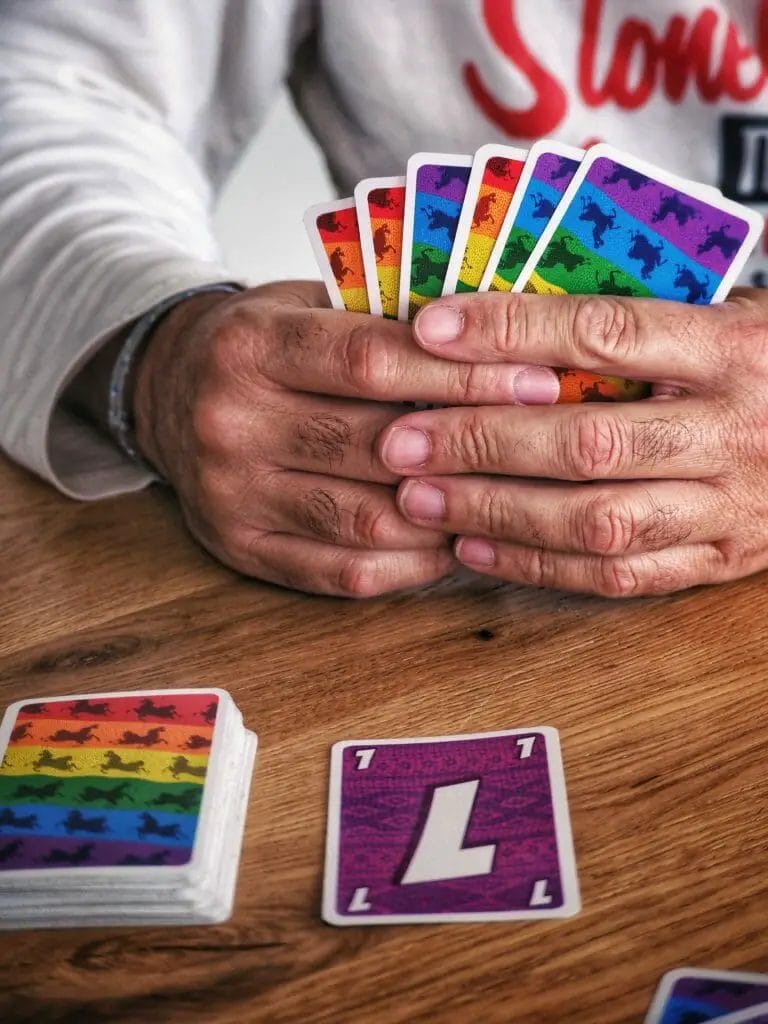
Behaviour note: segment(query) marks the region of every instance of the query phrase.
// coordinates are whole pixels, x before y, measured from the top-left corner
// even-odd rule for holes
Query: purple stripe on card
[[[566,190],[580,162],[567,157],[557,155],[553,153],[543,153],[537,160],[534,168],[533,177],[552,188],[561,194]]]
[[[147,865],[156,866],[174,866],[188,863],[192,852],[190,847],[165,847],[160,844],[151,844],[136,842],[77,839],[66,839],[32,836],[17,837],[0,837],[0,872],[24,869],[40,869],[86,867],[135,866]]]
[[[721,277],[728,271],[749,230],[747,222],[729,213],[724,212],[684,191],[659,183],[639,172],[605,157],[600,157],[590,167],[586,180],[600,190],[625,211],[655,231],[700,265]]]
[[[470,173],[470,168],[450,165],[425,165],[417,171],[416,182],[416,191],[438,196],[459,204],[463,202]]]

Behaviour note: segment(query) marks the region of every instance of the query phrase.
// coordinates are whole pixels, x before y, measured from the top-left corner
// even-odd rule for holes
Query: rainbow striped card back
[[[405,177],[393,177],[364,179],[355,187],[355,197],[360,233],[360,240],[371,314],[397,320],[399,299],[399,290],[405,196]]]
[[[557,207],[584,156],[584,151],[549,140],[541,140],[531,148],[528,160],[521,176],[518,189],[499,233],[495,247],[485,270],[480,290],[511,291],[519,275]]]
[[[54,699],[14,705],[7,712],[0,730],[0,872],[34,869],[180,866],[191,861],[220,703],[219,692],[207,690],[186,690]]]
[[[370,313],[360,241],[360,231],[354,199],[348,198],[314,206],[305,212],[304,223],[333,308],[353,312]]]
[[[406,201],[403,230],[403,243],[398,314],[399,320],[411,320],[422,306],[441,295],[469,179],[472,157],[464,155],[429,153],[416,153],[408,160],[406,178]]]
[[[443,289],[443,295],[478,291],[496,242],[502,229],[525,166],[527,151],[513,147],[491,144],[479,148],[475,155]]]
[[[760,214],[715,194],[712,190],[689,182],[602,144],[589,151],[515,285],[514,290],[553,294],[604,294],[668,299],[695,304],[718,302],[726,297],[759,237],[763,224]]]

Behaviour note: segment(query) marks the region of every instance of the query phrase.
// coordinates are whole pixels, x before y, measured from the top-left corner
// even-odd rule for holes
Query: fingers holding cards
[[[336,925],[468,921],[499,921],[573,916],[579,910],[579,892],[557,730],[544,728],[431,739],[351,741],[336,744],[332,752],[323,913],[324,920]]]

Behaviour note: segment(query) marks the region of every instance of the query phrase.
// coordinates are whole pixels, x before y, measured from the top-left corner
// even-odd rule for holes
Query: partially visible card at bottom
[[[714,1024],[768,1024],[768,1001],[757,1005],[753,1006],[745,1010],[735,1012],[724,1017],[719,1017],[715,1019]]]
[[[332,750],[323,906],[323,919],[334,925],[507,920],[567,917],[579,912],[580,902],[558,734],[554,728],[542,727],[483,734],[419,739],[344,741]]]
[[[727,1014],[728,1024],[732,1024],[731,1016],[734,1012],[755,1008],[768,1001],[768,974],[758,974],[683,967],[669,972],[661,980],[645,1020],[645,1024],[700,1024],[711,1021],[721,1022]],[[745,1023],[753,1019],[747,1016]]]

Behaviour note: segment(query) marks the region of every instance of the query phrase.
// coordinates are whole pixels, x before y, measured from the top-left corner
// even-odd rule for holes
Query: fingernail
[[[429,347],[441,346],[450,342],[457,340],[462,331],[464,323],[464,315],[460,310],[449,305],[438,304],[425,307],[417,316],[414,322],[414,331],[417,338],[421,343]]]
[[[413,519],[424,520],[441,520],[445,518],[446,507],[444,492],[434,486],[417,481],[408,483],[402,492],[401,499],[402,506],[406,514]]]
[[[524,369],[515,376],[512,383],[512,388],[515,401],[520,404],[529,405],[540,405],[553,404],[558,400],[560,392],[560,382],[554,371],[548,368],[535,366]]]
[[[431,443],[426,433],[418,429],[407,427],[399,427],[392,431],[383,448],[382,457],[387,466],[394,471],[412,469],[423,466],[426,462],[431,452]]]
[[[495,550],[491,544],[484,540],[472,538],[461,538],[456,545],[456,556],[464,565],[487,567],[494,566],[496,559]]]

